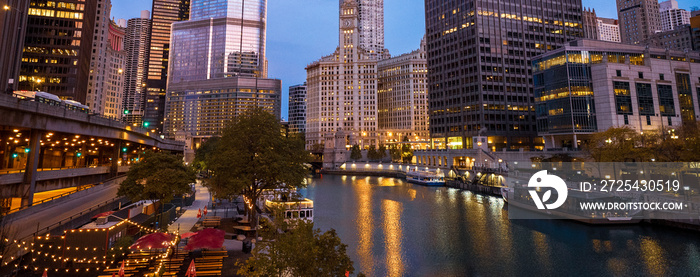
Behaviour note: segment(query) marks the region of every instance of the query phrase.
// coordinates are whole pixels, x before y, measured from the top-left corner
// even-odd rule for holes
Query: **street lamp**
[[[3,9],[5,10],[9,10],[11,7],[7,5],[4,5]]]

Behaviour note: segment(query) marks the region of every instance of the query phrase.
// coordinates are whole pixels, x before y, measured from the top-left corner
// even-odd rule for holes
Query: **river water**
[[[354,262],[355,273],[362,272],[369,276],[700,276],[700,233],[650,225],[608,226],[594,226],[568,221],[544,220],[508,220],[507,203],[498,197],[486,196],[455,189],[425,187],[408,183],[400,179],[380,177],[362,177],[325,175],[321,178],[311,179],[308,188],[299,191],[314,201],[315,209],[314,219],[316,227],[324,230],[335,229],[344,243],[348,245],[348,253]]]

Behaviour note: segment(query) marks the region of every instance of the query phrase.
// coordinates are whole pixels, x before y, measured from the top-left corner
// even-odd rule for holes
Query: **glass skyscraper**
[[[235,76],[257,77],[266,78],[265,44],[266,40],[266,0],[192,0],[190,20],[174,23],[171,43],[170,72],[169,82],[195,81],[230,77]]]
[[[194,151],[203,141],[218,134],[228,121],[243,112],[252,108],[261,108],[281,118],[281,80],[266,79],[266,61],[265,56],[267,0],[192,0],[190,8],[190,21],[173,22],[170,49],[164,128],[165,136],[186,142],[185,160],[193,159]]]

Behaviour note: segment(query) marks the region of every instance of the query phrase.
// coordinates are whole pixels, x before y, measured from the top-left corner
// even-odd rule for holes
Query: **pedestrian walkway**
[[[183,208],[187,210],[175,222],[168,227],[168,231],[171,232],[179,231],[179,235],[190,231],[198,221],[197,215],[200,209],[203,210],[206,206],[210,204],[211,200],[211,196],[207,188],[202,185],[200,180],[197,180],[195,187],[195,200],[192,205],[188,207]]]

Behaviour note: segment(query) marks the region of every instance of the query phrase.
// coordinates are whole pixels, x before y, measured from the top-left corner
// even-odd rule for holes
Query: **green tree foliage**
[[[362,158],[362,154],[359,146],[357,145],[353,145],[351,149],[351,153],[350,158],[354,161],[356,161]]]
[[[620,162],[633,161],[639,158],[639,152],[635,148],[635,144],[637,137],[636,131],[627,126],[622,127],[613,127],[603,132],[600,132],[592,135],[591,139],[585,143],[583,147],[589,157],[597,162]]]
[[[392,162],[401,162],[402,158],[402,150],[400,146],[396,144],[392,144],[389,148],[389,154],[392,160]]]
[[[371,145],[368,150],[367,155],[367,159],[371,161],[376,161],[380,159],[379,154],[377,150],[375,145]]]
[[[137,163],[132,165],[128,173],[126,180],[121,183],[118,192],[118,196],[127,196],[131,201],[150,200],[160,200],[163,202],[169,202],[176,195],[187,193],[190,189],[190,184],[195,182],[195,172],[184,164],[181,156],[174,155],[160,152],[146,152],[145,156]]]
[[[244,276],[334,276],[345,276],[346,271],[354,272],[353,261],[347,256],[347,245],[343,244],[333,229],[324,233],[318,229],[314,229],[313,222],[299,220],[294,222],[292,228],[277,233],[277,228],[270,228],[275,230],[274,239],[259,242],[256,246],[251,257],[239,267],[238,274]]]
[[[217,144],[214,152],[206,162],[213,174],[212,178],[207,181],[216,198],[229,199],[239,195],[244,196],[249,204],[245,206],[249,213],[249,220],[257,225],[257,202],[263,191],[267,189],[275,189],[289,187],[301,187],[305,186],[304,179],[308,173],[308,169],[305,164],[311,158],[304,148],[304,141],[297,136],[283,136],[280,132],[280,123],[275,116],[259,108],[254,108],[234,118],[224,129],[220,140]]]
[[[217,144],[220,138],[218,137],[212,137],[207,140],[203,143],[201,145],[195,152],[195,157],[193,162],[193,166],[194,166],[196,170],[208,170],[207,165],[206,167],[206,162],[214,151]]]
[[[382,159],[387,156],[386,155],[387,148],[384,144],[380,144],[378,148],[378,159]]]
[[[401,147],[402,157],[403,162],[406,163],[411,163],[413,156],[413,151],[409,142],[409,140],[407,136],[405,136],[403,140],[403,143]]]

